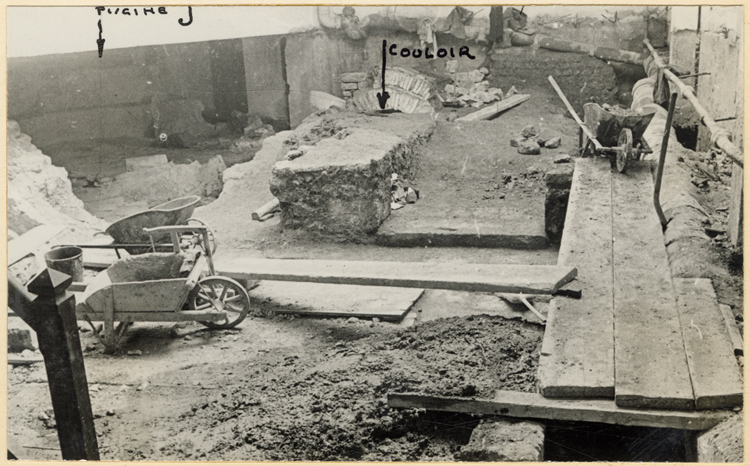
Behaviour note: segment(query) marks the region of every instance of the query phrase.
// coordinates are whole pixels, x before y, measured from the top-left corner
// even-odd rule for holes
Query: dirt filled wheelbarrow
[[[123,258],[95,276],[85,287],[76,307],[77,319],[88,321],[96,333],[93,321],[103,322],[103,329],[97,333],[107,352],[115,352],[124,333],[133,322],[165,322],[196,321],[210,328],[227,329],[236,326],[245,319],[250,309],[250,299],[244,287],[233,279],[217,275],[214,269],[212,251],[203,249],[194,243],[185,244],[182,234],[197,232],[203,237],[204,244],[208,243],[208,228],[199,226],[165,226],[145,229],[146,233],[152,237],[171,236],[173,253],[149,253]]]
[[[82,248],[114,249],[119,259],[120,255],[119,250],[123,249],[132,255],[142,254],[148,252],[171,251],[172,245],[163,241],[170,239],[168,233],[154,233],[152,237],[143,230],[162,226],[182,225],[200,227],[206,227],[208,234],[208,249],[213,253],[218,249],[214,235],[210,228],[203,222],[197,219],[191,218],[196,206],[201,198],[197,196],[186,196],[163,203],[141,212],[123,218],[111,224],[104,232],[114,239],[114,243],[98,245],[76,245]],[[186,229],[185,234],[202,241],[201,235],[196,235],[196,229]]]
[[[579,150],[581,156],[586,157],[595,155],[610,156],[619,173],[625,173],[630,162],[641,159],[643,155],[652,153],[651,148],[643,137],[643,133],[655,115],[656,110],[643,114],[634,114],[627,111],[620,111],[614,108],[608,109],[602,107],[595,103],[588,103],[583,105],[584,115],[584,121],[579,130]]]
[[[634,160],[640,160],[643,155],[652,153],[651,148],[642,136],[656,113],[653,109],[640,113],[614,107],[604,108],[595,103],[587,103],[583,105],[584,115],[583,122],[578,116],[552,76],[548,76],[549,80],[570,113],[579,126],[579,155],[586,157],[597,155],[610,157],[612,163],[620,173],[625,173],[630,162]]]

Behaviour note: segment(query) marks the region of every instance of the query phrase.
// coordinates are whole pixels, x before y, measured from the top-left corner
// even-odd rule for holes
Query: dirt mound
[[[9,120],[7,124],[8,134],[8,229],[21,234],[41,224],[63,224],[69,227],[73,237],[68,239],[86,239],[95,232],[104,230],[106,226],[105,222],[95,217],[85,210],[83,202],[74,195],[65,169],[53,166],[50,158],[42,153],[31,141],[30,137],[22,133],[20,127],[15,121]]]
[[[433,321],[394,333],[370,335],[358,325],[335,329],[329,338],[339,341],[332,347],[291,354],[278,351],[260,354],[248,364],[234,364],[233,372],[240,372],[245,382],[224,388],[189,406],[177,419],[181,429],[161,451],[168,458],[184,458],[185,453],[197,451],[188,433],[197,429],[211,429],[212,435],[200,448],[208,459],[237,460],[331,461],[337,460],[387,461],[452,460],[468,439],[478,417],[389,408],[384,397],[389,392],[419,392],[427,394],[492,397],[496,388],[532,392],[536,390],[536,368],[543,329],[536,325],[483,315]]]

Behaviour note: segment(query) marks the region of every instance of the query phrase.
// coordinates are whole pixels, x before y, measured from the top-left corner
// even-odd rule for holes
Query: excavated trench
[[[161,401],[170,409],[153,416],[126,411],[126,400],[115,396],[118,416],[97,421],[105,459],[331,460],[398,461],[455,460],[481,418],[475,416],[415,410],[396,410],[386,407],[383,396],[389,391],[418,391],[435,395],[491,397],[497,388],[529,392],[536,391],[536,370],[544,328],[532,323],[495,316],[480,306],[456,302],[431,305],[449,318],[429,320],[429,299],[416,302],[414,310],[428,318],[407,329],[385,328],[386,324],[344,323],[340,321],[282,318],[269,301],[258,303],[265,318],[253,318],[237,338],[228,332],[205,332],[194,340],[240,352],[246,365],[227,360],[210,361],[210,373],[188,367],[157,376],[186,384],[192,377],[209,385],[213,377],[224,377],[222,388],[189,395],[181,405],[168,401],[176,394],[165,389],[155,393],[131,392],[135,405],[148,408]],[[531,100],[491,121],[459,123],[444,116],[467,114],[471,109],[441,112],[432,135],[420,144],[421,173],[412,175],[425,199],[396,212],[390,223],[418,211],[428,227],[441,212],[460,224],[473,220],[492,221],[492,215],[481,217],[481,212],[501,212],[544,227],[545,174],[556,169],[555,159],[576,154],[577,128],[545,79],[552,73],[579,111],[584,102],[629,103],[629,91],[639,72],[631,67],[611,67],[591,57],[544,51],[531,52],[513,48],[489,57],[490,85],[531,94]],[[302,248],[311,256],[328,257],[329,247],[284,228],[277,217],[264,224],[249,221],[249,212],[266,201],[269,168],[284,157],[296,132],[269,137],[263,146],[244,153],[225,174],[226,162],[208,158],[222,150],[167,149],[170,160],[203,163],[192,170],[205,175],[194,182],[207,202],[195,215],[207,220],[219,238],[231,248],[251,248],[264,254],[296,256]],[[695,437],[680,431],[578,423],[546,422],[544,461],[694,461]],[[157,199],[154,192],[126,191],[95,185],[91,184],[73,188],[88,210],[108,222],[168,199]],[[563,138],[561,148],[532,155],[520,155],[509,140],[529,125]],[[323,336],[310,336],[307,343],[318,351],[292,344],[271,350],[256,347],[250,326],[258,319],[267,339],[278,338],[279,332],[321,331]],[[152,350],[161,357],[170,352],[177,355],[190,340],[171,341],[156,329],[157,343],[147,341],[154,331],[146,327],[131,338],[123,351]],[[396,251],[366,243],[359,246],[333,244],[343,250],[339,258],[359,260],[387,255],[421,260],[413,251]],[[427,260],[487,260],[484,251],[448,242],[444,245],[463,248],[439,253],[427,247]],[[540,250],[509,254],[514,262],[556,263],[556,249],[545,244]],[[360,128],[386,116],[342,116],[321,116],[341,123],[327,138],[347,128],[347,121],[358,120]],[[92,379],[105,374],[108,358],[90,349]],[[151,436],[131,433],[141,427],[145,415],[158,432]],[[13,370],[10,382],[24,382],[33,377],[32,371]],[[105,405],[104,395],[95,394],[94,407]],[[205,439],[197,440],[195,432],[213,431]],[[504,253],[497,249],[491,259],[500,261]],[[84,344],[93,345],[94,339],[84,336]],[[186,179],[181,171],[170,178]],[[168,198],[189,193],[172,192]],[[145,183],[158,186],[158,178]],[[11,410],[11,416],[27,417]]]

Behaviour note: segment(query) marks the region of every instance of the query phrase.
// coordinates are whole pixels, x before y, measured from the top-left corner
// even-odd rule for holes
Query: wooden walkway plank
[[[697,409],[711,409],[730,406],[741,406],[743,397],[741,375],[734,353],[734,349],[722,314],[718,305],[712,283],[709,279],[675,279],[674,284],[690,374]]]
[[[539,394],[499,390],[494,399],[483,399],[433,396],[413,393],[405,393],[401,394],[389,393],[387,397],[388,405],[393,408],[416,408],[440,411],[467,413],[481,415],[498,415],[517,418],[591,422],[630,426],[638,426],[692,430],[705,430],[714,426],[727,417],[727,413],[707,412],[684,412],[676,411],[631,409],[618,407],[613,400],[582,400],[548,399]]]
[[[612,176],[614,285],[615,341],[615,402],[622,407],[666,409],[694,409],[694,400],[681,329],[661,225],[652,204],[653,184],[648,163],[634,165],[625,175],[617,173]]]
[[[577,283],[583,291],[581,300],[554,298],[550,306],[549,317],[545,332],[539,366],[540,389],[543,395],[549,397],[595,397],[614,398],[614,355],[612,269],[612,242],[611,171],[609,162],[605,159],[589,158],[577,160],[573,178],[558,262],[560,266],[577,266],[578,272]]]
[[[551,294],[576,276],[577,270],[571,266],[527,265],[468,264],[417,262],[343,261],[241,258],[216,260],[217,274],[237,279],[264,280],[400,287],[411,288],[447,289],[465,291],[524,293],[535,294]]]
[[[723,304],[719,304],[719,307],[722,314],[734,348],[734,354],[738,356],[744,354],[743,341],[742,335],[738,327],[734,316],[730,306]]]

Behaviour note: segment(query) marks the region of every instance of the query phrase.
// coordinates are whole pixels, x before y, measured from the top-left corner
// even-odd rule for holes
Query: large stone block
[[[504,419],[485,419],[475,428],[467,445],[461,449],[459,456],[460,461],[481,461],[485,462],[512,461],[538,462],[543,461],[544,453],[544,427],[541,423],[526,421],[515,421]]]
[[[698,462],[704,463],[743,463],[744,459],[743,432],[743,420],[741,415],[734,415],[711,429],[700,434],[697,439],[697,446]]]
[[[374,232],[390,213],[390,177],[392,172],[398,172],[401,139],[396,136],[378,131],[354,128],[349,136],[343,139],[329,138],[321,140],[301,157],[291,161],[282,161],[275,164],[272,172],[271,191],[280,201],[284,226],[295,228],[303,228],[323,233],[353,238]]]
[[[394,118],[394,122],[382,122],[377,130],[363,127],[350,127],[333,137],[322,138],[306,151],[305,155],[290,161],[281,161],[274,165],[270,184],[271,192],[279,199],[282,211],[282,221],[286,227],[301,228],[331,236],[357,241],[363,240],[365,235],[374,233],[390,212],[391,192],[391,174],[396,173],[410,179],[416,175],[421,146],[428,136],[432,123],[429,118],[401,122],[403,126],[397,130],[389,127],[400,124],[401,118]]]

